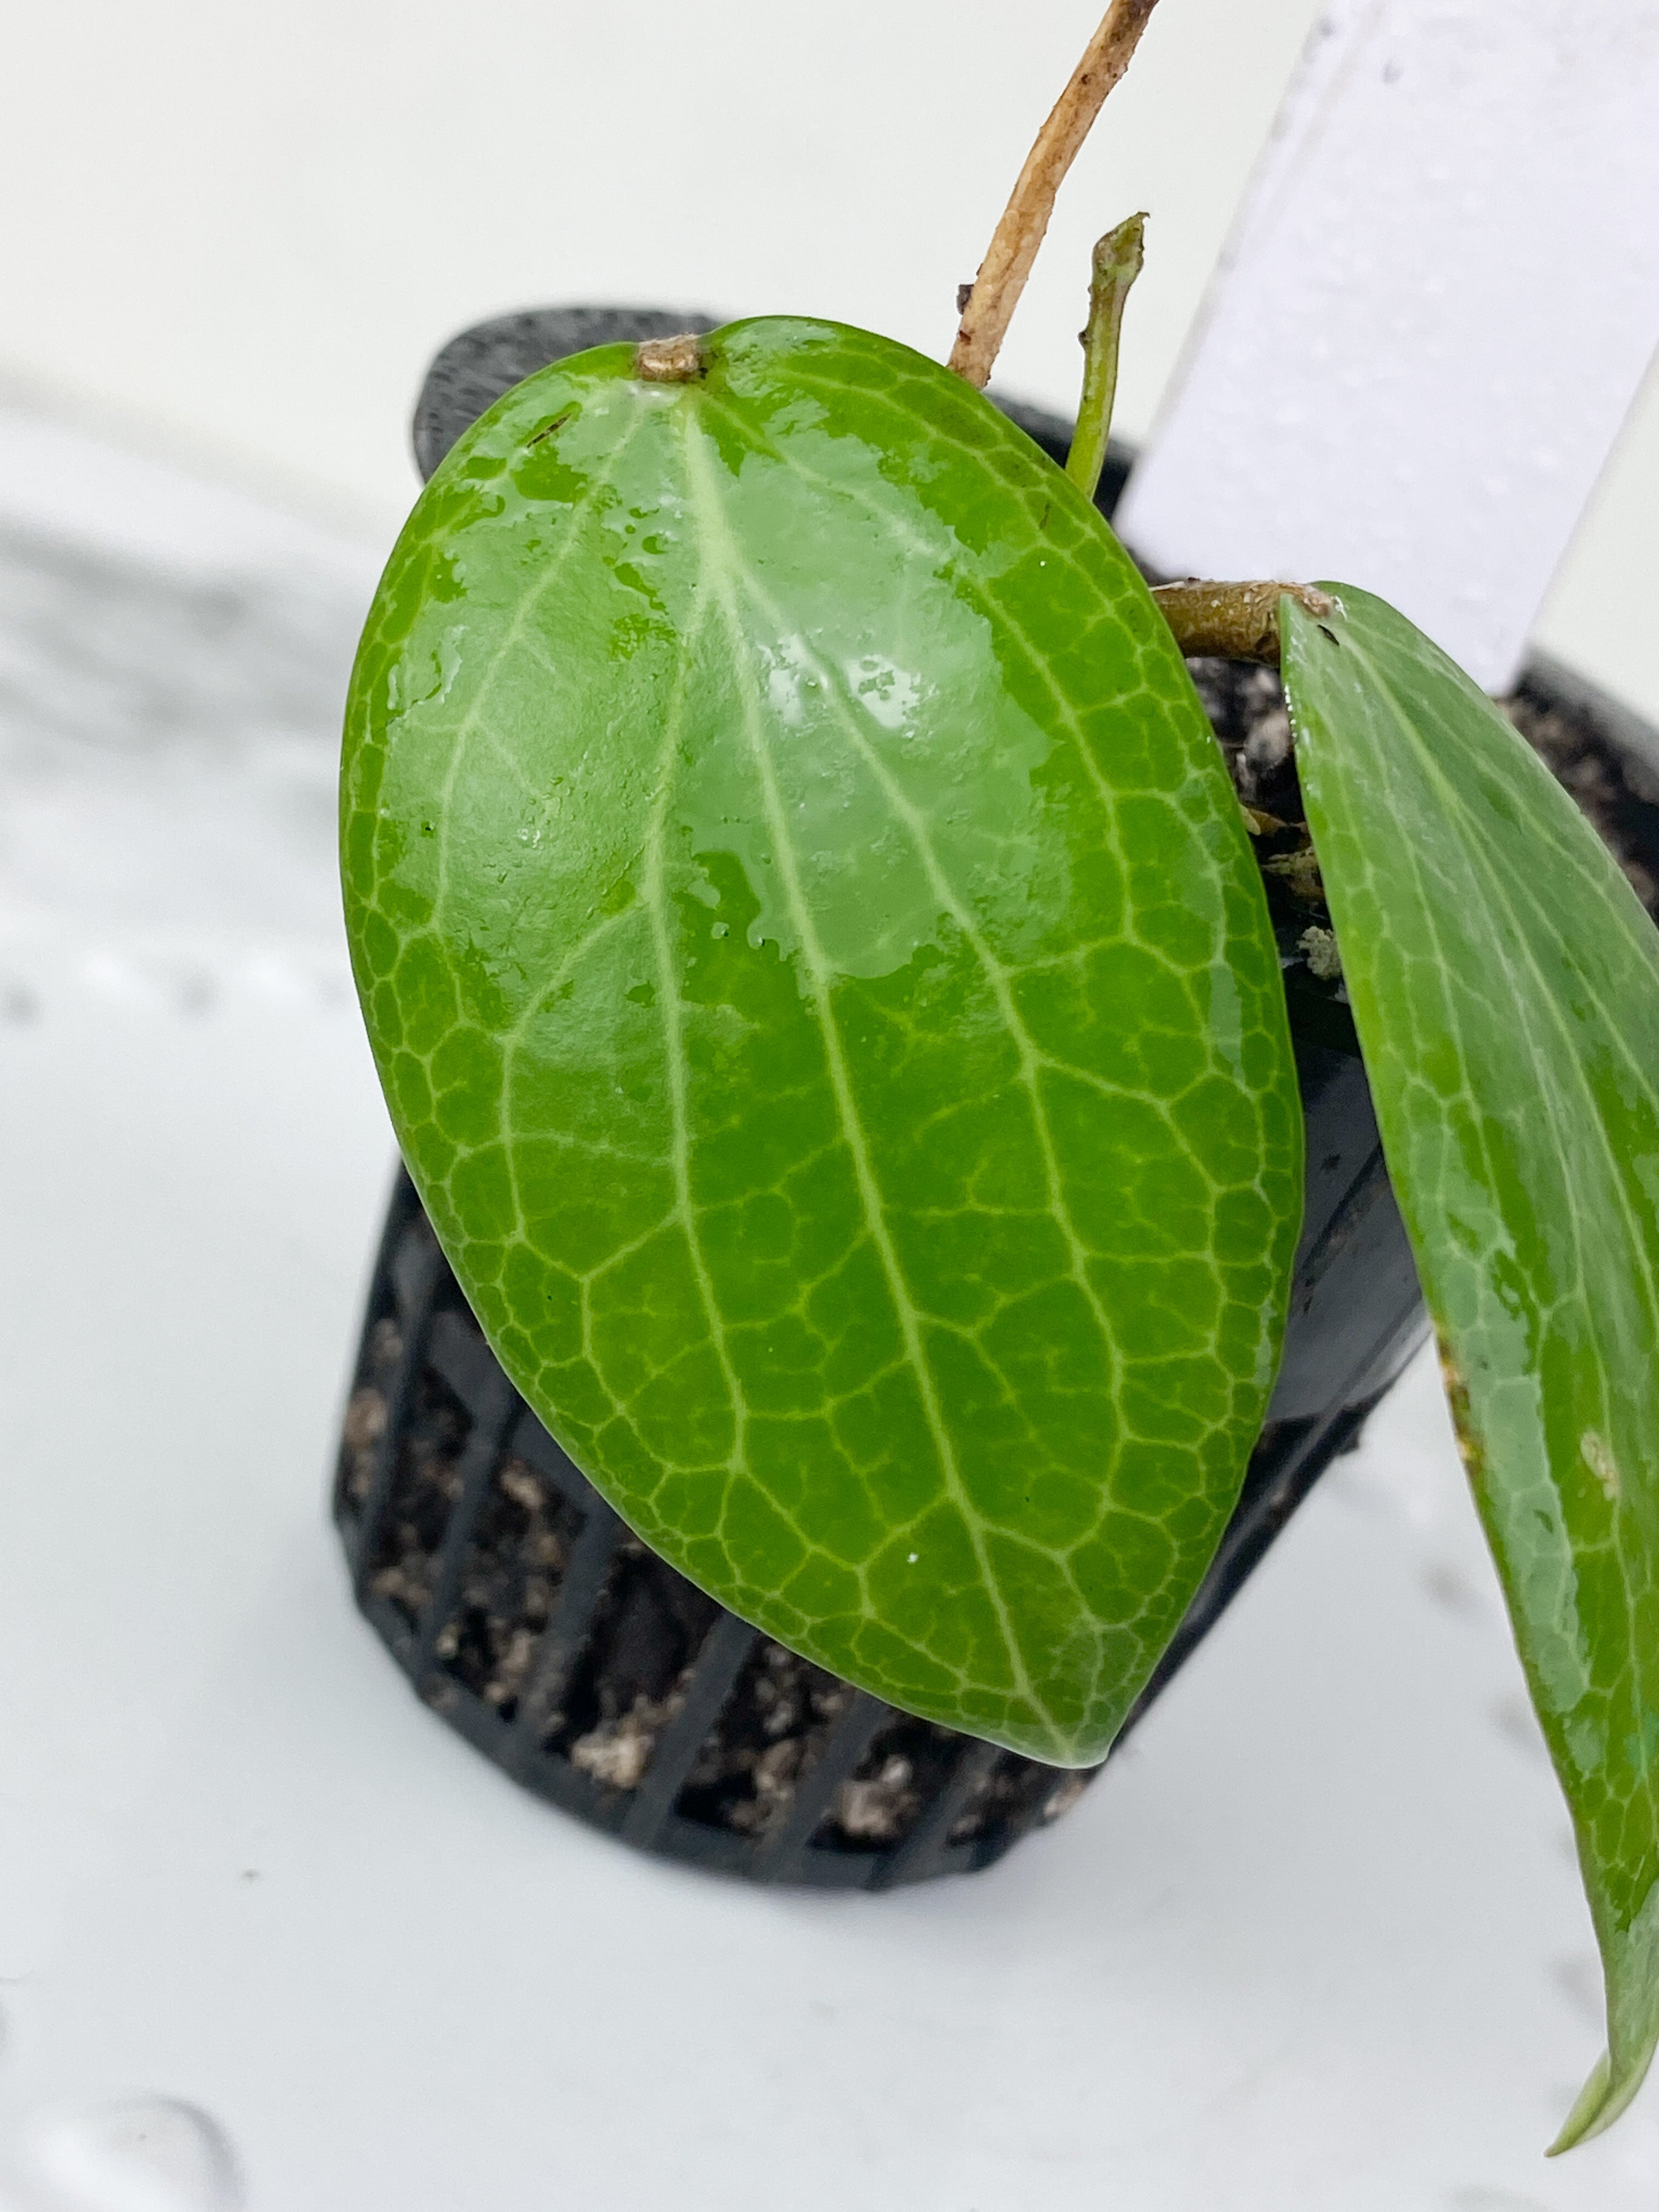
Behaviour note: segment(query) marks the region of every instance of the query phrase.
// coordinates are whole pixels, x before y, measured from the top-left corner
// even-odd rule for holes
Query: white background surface
[[[0,299],[18,390],[120,426],[113,447],[15,414],[0,423],[0,2204],[78,2210],[225,2203],[208,2154],[174,2193],[84,2179],[112,2130],[173,2142],[187,2120],[146,2095],[199,2106],[235,2148],[252,2212],[1648,2212],[1659,2197],[1659,2103],[1651,2092],[1612,2136],[1552,2166],[1539,2155],[1600,2045],[1594,1955],[1566,1840],[1428,1370],[1417,1370],[1310,1505],[1114,1773],[1069,1820],[987,1876],[878,1900],[756,1894],[643,1862],[516,1792],[421,1710],[353,1613],[321,1508],[331,1435],[391,1152],[337,940],[329,849],[333,708],[384,529],[404,497],[403,418],[426,352],[453,325],[506,304],[585,295],[828,309],[937,348],[1028,136],[1092,21],[1092,4],[771,9],[477,6],[456,18],[340,2],[260,16],[198,6],[34,11],[0,100],[7,226]],[[1010,386],[1064,402],[1074,372],[1074,270],[1103,221],[1147,204],[1162,258],[1137,298],[1126,422],[1144,422],[1312,8],[1165,0],[1141,68],[1075,179],[1007,358]],[[1633,440],[1556,603],[1553,640],[1659,707],[1611,605],[1650,603],[1659,440]],[[1180,133],[1154,107],[1184,80],[1195,104]],[[267,488],[264,507],[205,487],[213,472]],[[196,474],[123,459],[118,443],[170,452]]]
[[[210,0],[86,0],[55,8],[33,0],[9,23],[0,106],[0,376],[58,406],[76,400],[134,434],[335,517],[383,549],[410,497],[405,418],[427,357],[453,329],[501,309],[548,301],[631,300],[744,313],[805,310],[863,323],[939,354],[950,343],[956,283],[972,275],[1025,149],[1099,13],[1095,0],[638,0],[611,8],[562,0],[286,0],[282,8],[227,8]],[[1074,170],[1003,356],[1008,388],[1062,405],[1074,401],[1089,244],[1136,206],[1150,209],[1149,262],[1130,310],[1119,420],[1133,434],[1148,424],[1320,0],[1163,0],[1132,70]],[[1544,640],[1658,714],[1650,579],[1659,566],[1659,386],[1652,383],[1545,615]],[[1550,313],[1549,270],[1539,271],[1539,313]]]
[[[1329,0],[1234,234],[1202,329],[1119,514],[1125,538],[1164,574],[1349,580],[1397,605],[1490,692],[1513,690],[1541,601],[1659,347],[1659,0]]]

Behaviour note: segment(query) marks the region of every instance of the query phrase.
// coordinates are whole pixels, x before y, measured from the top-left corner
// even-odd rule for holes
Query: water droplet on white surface
[[[236,2212],[243,2201],[234,2157],[223,2131],[206,2112],[182,2101],[156,2096],[53,2107],[27,2124],[0,2187],[0,2212]]]

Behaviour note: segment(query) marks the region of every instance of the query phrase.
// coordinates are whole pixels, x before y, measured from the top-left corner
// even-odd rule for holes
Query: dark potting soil
[[[660,1735],[681,1711],[696,1657],[720,1609],[635,1540],[617,1547],[579,1657],[537,1718],[538,1740],[611,1795],[638,1789]],[[581,1531],[581,1514],[526,1460],[509,1452],[496,1468],[475,1527],[455,1604],[438,1632],[434,1656],[445,1676],[507,1722],[516,1717],[540,1640]],[[1282,690],[1273,671],[1243,664],[1195,660],[1191,670],[1248,812],[1286,967],[1305,967],[1298,983],[1341,999],[1340,969],[1305,825]],[[759,1644],[703,1741],[674,1808],[683,1819],[757,1839],[782,1819],[854,1690],[778,1644]],[[471,1415],[429,1364],[419,1372],[367,1589],[416,1630],[434,1593],[437,1555],[459,1497]],[[1589,714],[1529,684],[1507,707],[1516,724],[1601,832],[1648,908],[1659,919],[1659,774],[1609,748]],[[960,1739],[927,1722],[896,1714],[835,1795],[814,1841],[822,1848],[870,1852],[903,1841],[951,1767]],[[1012,1816],[1058,1817],[1092,1778],[998,1754],[952,1826],[951,1841],[969,1842]],[[344,1421],[344,1492],[355,1510],[365,1508],[401,1341],[395,1322],[379,1322]]]
[[[1612,751],[1589,714],[1543,695],[1537,685],[1525,682],[1506,707],[1511,719],[1601,836],[1650,915],[1659,921],[1659,769],[1633,750]]]
[[[1290,722],[1279,675],[1269,667],[1200,659],[1188,663],[1248,811],[1276,916],[1302,913],[1323,918],[1326,908],[1311,853],[1291,744]],[[1528,680],[1504,706],[1510,720],[1578,805],[1607,845],[1648,911],[1659,921],[1659,771],[1632,751],[1613,751],[1592,719]]]

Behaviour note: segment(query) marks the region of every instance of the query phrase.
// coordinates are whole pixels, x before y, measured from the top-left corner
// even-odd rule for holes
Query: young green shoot
[[[1087,497],[1093,499],[1106,459],[1115,396],[1121,326],[1128,295],[1144,264],[1145,211],[1128,217],[1097,241],[1093,250],[1089,314],[1080,338],[1085,352],[1085,373],[1076,428],[1066,461],[1066,472]]]

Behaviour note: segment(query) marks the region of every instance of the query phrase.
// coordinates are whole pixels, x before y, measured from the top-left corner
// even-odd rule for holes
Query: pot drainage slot
[[[515,1718],[586,1518],[522,1457],[510,1453],[495,1468],[462,1566],[457,1601],[434,1641],[434,1656],[440,1668],[505,1722]]]
[[[633,1792],[644,1779],[659,1738],[682,1711],[699,1652],[720,1610],[714,1602],[659,1562],[634,1539],[618,1545],[614,1564],[595,1608],[586,1645],[576,1656],[542,1737],[542,1750],[562,1757],[604,1792]]]
[[[423,1365],[416,1378],[408,1425],[400,1440],[387,1503],[367,1567],[366,1594],[391,1606],[410,1630],[418,1630],[435,1588],[439,1555],[461,1486],[460,1464],[472,1429],[472,1416],[457,1395],[431,1365]]]
[[[856,1694],[846,1683],[769,1640],[758,1639],[714,1725],[702,1740],[674,1803],[675,1814],[700,1826],[748,1838],[762,1837],[787,1818],[801,1783],[816,1770],[836,1728],[855,1702]]]
[[[966,1740],[930,1723],[906,1716],[896,1716],[873,1737],[862,1759],[837,1790],[812,1839],[814,1849],[857,1852],[885,1851],[905,1841],[914,1831],[925,1807],[935,1802],[954,1773]]]

